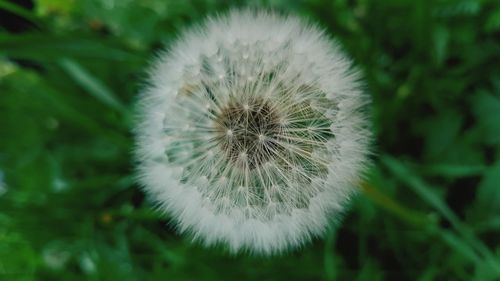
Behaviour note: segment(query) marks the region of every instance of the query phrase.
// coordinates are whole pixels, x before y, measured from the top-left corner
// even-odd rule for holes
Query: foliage
[[[140,1],[94,0],[84,1],[36,0],[33,7],[0,1],[0,150],[0,280],[304,280],[498,280],[500,276],[500,124],[500,4],[493,0],[394,0],[380,1],[358,0],[328,0],[298,1],[272,0],[248,1],[198,0],[184,1],[146,0]],[[307,18],[323,27],[342,44],[365,75],[367,90],[373,98],[373,125],[377,136],[373,167],[342,223],[330,231],[326,238],[293,253],[265,259],[246,255],[230,256],[222,249],[206,249],[177,235],[167,219],[157,212],[134,181],[131,156],[134,101],[143,81],[148,63],[162,46],[169,44],[182,29],[195,24],[207,15],[246,6],[271,8]]]

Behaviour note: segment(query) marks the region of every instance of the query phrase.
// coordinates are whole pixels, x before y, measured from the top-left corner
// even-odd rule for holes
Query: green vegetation
[[[48,280],[422,280],[500,281],[500,76],[500,2],[493,0],[393,0],[379,1],[359,0],[239,1],[205,0],[178,1],[172,0],[36,0],[32,9],[0,0],[0,237],[0,280],[13,281]],[[182,29],[197,23],[208,15],[248,5],[297,14],[321,25],[341,43],[365,74],[367,90],[373,98],[373,121],[376,138],[374,165],[342,223],[325,237],[302,249],[279,257],[261,258],[244,255],[230,256],[222,249],[206,249],[176,234],[168,219],[156,213],[133,179],[133,164],[131,158],[134,101],[144,79],[147,65],[161,47],[170,43]]]

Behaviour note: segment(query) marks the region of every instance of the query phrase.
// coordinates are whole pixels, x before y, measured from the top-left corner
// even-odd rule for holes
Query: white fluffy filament
[[[294,17],[283,17],[270,13],[242,12],[235,11],[224,17],[212,18],[199,27],[188,31],[168,51],[161,55],[152,70],[150,84],[144,91],[141,101],[140,122],[136,130],[138,169],[141,183],[162,210],[169,213],[176,221],[180,232],[186,232],[208,245],[220,243],[228,245],[231,251],[248,250],[256,253],[270,254],[297,247],[323,233],[329,224],[339,218],[346,203],[366,166],[370,133],[363,109],[368,101],[360,88],[357,73],[351,70],[351,64],[334,43],[315,27],[306,24]]]

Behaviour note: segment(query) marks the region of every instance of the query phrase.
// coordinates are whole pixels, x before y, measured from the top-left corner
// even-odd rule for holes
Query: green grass
[[[397,0],[229,1],[215,0],[169,1],[165,0],[123,1],[91,0],[87,1],[37,0],[32,10],[0,0],[1,19],[9,13],[11,21],[2,20],[0,28],[0,280],[292,280],[457,280],[492,281],[500,279],[500,4],[493,0]],[[206,16],[245,6],[272,8],[287,13],[293,13],[317,23],[339,41],[365,75],[367,91],[373,98],[373,127],[376,134],[374,164],[341,224],[331,229],[325,238],[294,252],[279,257],[263,258],[244,255],[230,256],[222,249],[206,249],[176,234],[168,218],[156,213],[133,179],[131,153],[134,102],[144,80],[147,65],[162,46],[168,46],[183,29],[197,23]]]

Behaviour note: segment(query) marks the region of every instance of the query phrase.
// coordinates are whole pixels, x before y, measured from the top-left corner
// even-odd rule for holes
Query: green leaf
[[[487,167],[483,165],[471,165],[449,164],[437,164],[433,165],[426,165],[421,168],[424,173],[429,175],[433,175],[444,176],[452,178],[463,177],[475,176],[482,175],[486,171]]]
[[[96,99],[114,109],[121,112],[127,113],[128,111],[125,105],[121,103],[121,102],[103,82],[89,72],[76,62],[70,59],[60,59],[59,64],[75,81],[78,84],[86,90],[90,94],[96,98]]]
[[[488,32],[495,32],[500,31],[500,9],[497,9],[491,12],[487,18],[485,25],[485,30]]]
[[[35,252],[32,248],[28,241],[27,241],[19,234],[11,231],[7,232],[2,222],[0,222],[0,280],[35,280],[35,270],[37,262],[37,257]]]
[[[75,0],[35,0],[36,4],[36,11],[38,15],[43,16],[51,16],[49,15],[56,13],[61,14],[68,14],[74,10],[76,2]]]
[[[489,212],[493,215],[500,215],[500,160],[495,165],[489,168],[486,172],[480,183],[476,199],[476,204],[481,207],[484,212]]]
[[[336,235],[337,235],[335,227],[330,227],[327,234],[325,243],[324,248],[324,255],[323,259],[325,276],[328,281],[335,280],[338,273],[336,269],[337,267],[337,263],[335,257],[334,250],[334,246],[336,239]]]
[[[110,61],[125,61],[132,62],[140,59],[136,55],[122,49],[112,42],[79,34],[69,35],[54,35],[46,33],[25,33],[16,35],[5,33],[0,33],[0,55],[4,55],[16,59],[28,59],[40,61],[54,61],[64,57],[70,57]]]
[[[443,241],[447,244],[452,248],[466,257],[470,260],[475,264],[478,265],[482,263],[482,259],[478,255],[471,247],[460,238],[453,233],[449,231],[445,230],[439,230],[438,233]]]
[[[439,161],[443,161],[443,156],[447,154],[453,145],[458,139],[463,120],[462,115],[452,110],[444,110],[434,117],[422,123],[422,134],[425,138],[425,150],[427,155],[432,159],[439,159]]]
[[[34,23],[35,23],[40,26],[43,24],[39,21],[39,20],[31,11],[26,9],[21,6],[12,3],[8,1],[0,0],[0,9],[3,9],[9,12],[29,20]]]
[[[433,37],[434,49],[433,56],[435,61],[438,66],[442,66],[444,61],[447,57],[447,51],[449,40],[449,36],[450,38],[449,32],[445,26],[441,25],[438,25],[433,31]]]
[[[472,105],[474,113],[478,121],[479,127],[484,136],[484,141],[489,144],[500,144],[500,123],[499,119],[500,113],[500,96],[495,96],[485,91],[481,91],[474,96]]]
[[[466,224],[464,224],[435,191],[436,188],[431,186],[416,175],[401,162],[396,159],[389,156],[382,156],[382,162],[396,177],[407,185],[423,200],[434,208],[446,219],[450,222],[453,227],[460,235],[463,241],[459,243],[467,243],[475,250],[482,255],[485,260],[491,267],[495,269],[500,277],[500,264],[494,260],[494,256],[490,250],[469,228]]]

